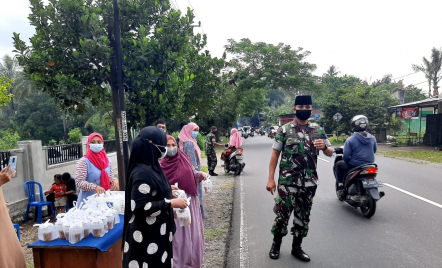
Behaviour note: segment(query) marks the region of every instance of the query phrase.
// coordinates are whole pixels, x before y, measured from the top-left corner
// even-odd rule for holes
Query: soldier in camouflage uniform
[[[271,231],[274,236],[272,247],[269,253],[270,258],[274,259],[278,259],[283,235],[284,237],[288,232],[287,226],[292,211],[294,211],[294,217],[293,226],[290,231],[293,236],[292,255],[303,261],[310,261],[310,258],[301,248],[302,239],[307,236],[311,210],[314,196],[318,185],[318,178],[316,170],[319,151],[322,150],[325,155],[330,156],[334,153],[323,130],[318,127],[314,127],[308,120],[311,115],[312,105],[312,101],[310,96],[298,96],[295,101],[295,108],[293,109],[296,116],[295,120],[279,128],[275,137],[275,142],[273,146],[273,151],[269,169],[269,180],[266,188],[273,194],[278,189],[276,201],[274,208],[276,218]],[[282,153],[278,180],[278,188],[276,186],[274,178],[274,174],[279,157]]]
[[[207,158],[208,167],[209,173],[212,176],[218,176],[218,174],[214,173],[217,163],[217,158],[215,148],[215,146],[219,146],[223,147],[223,145],[216,143],[216,138],[215,134],[217,133],[217,127],[213,126],[212,125],[211,132],[206,136],[205,141],[205,151]]]

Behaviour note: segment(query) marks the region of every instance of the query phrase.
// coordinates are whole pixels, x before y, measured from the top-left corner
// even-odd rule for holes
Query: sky
[[[411,64],[421,64],[423,56],[430,58],[432,47],[442,48],[442,0],[372,0],[368,1],[356,0],[276,0],[272,1],[256,0],[170,0],[183,11],[192,6],[197,16],[196,21],[201,21],[202,28],[195,28],[195,32],[205,33],[208,37],[207,49],[215,56],[221,57],[228,39],[232,38],[238,41],[242,38],[247,38],[254,42],[264,42],[274,44],[283,43],[295,48],[300,47],[312,53],[306,60],[317,65],[316,75],[322,75],[332,65],[337,66],[341,74],[354,75],[370,82],[389,74],[396,78],[406,75],[413,74],[402,78],[405,84],[415,84],[426,91],[428,87],[423,73],[412,74]],[[29,25],[27,17],[30,11],[28,0],[19,0],[9,1],[5,0],[0,11],[0,55],[8,54],[13,55],[12,32],[20,33],[23,39],[28,40],[34,33],[33,27]]]

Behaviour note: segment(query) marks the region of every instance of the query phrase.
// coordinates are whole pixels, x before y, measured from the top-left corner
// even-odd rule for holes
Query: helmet
[[[353,132],[365,131],[367,129],[368,125],[368,119],[366,116],[362,115],[355,115],[351,120],[351,128]]]

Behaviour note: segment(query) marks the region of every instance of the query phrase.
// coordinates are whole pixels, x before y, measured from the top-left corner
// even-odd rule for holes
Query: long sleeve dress
[[[136,268],[154,267],[159,268],[163,267],[168,268],[173,266],[173,233],[175,229],[173,218],[173,213],[171,207],[171,188],[168,180],[151,169],[137,172],[132,175],[129,181],[128,190],[130,193],[130,212],[124,217],[130,217],[126,231],[123,249],[123,267]]]
[[[201,164],[193,143],[192,141],[187,141],[189,142],[185,142],[183,148],[183,152],[188,156],[191,161],[192,164],[196,171],[201,171]],[[205,215],[203,203],[203,194],[201,182],[197,184],[198,195],[200,203],[201,213],[203,219],[205,219]]]
[[[199,200],[195,194],[187,194],[188,197],[191,197],[189,209],[191,214],[191,225],[180,227],[178,219],[175,219],[176,231],[173,240],[174,264],[174,268],[200,268],[204,261],[204,252],[205,244],[203,220],[201,215],[200,204]],[[194,170],[195,179],[197,183],[203,180],[202,172]]]

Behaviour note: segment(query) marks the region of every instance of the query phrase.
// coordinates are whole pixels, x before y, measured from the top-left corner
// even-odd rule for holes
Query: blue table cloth
[[[86,238],[75,244],[70,244],[67,240],[63,239],[59,239],[59,238],[49,242],[46,242],[39,240],[33,243],[28,246],[30,248],[39,248],[62,247],[85,248],[95,248],[101,251],[106,251],[119,240],[122,236],[124,224],[124,216],[120,214],[120,223],[115,225],[113,229],[100,238],[96,238],[91,234]]]

